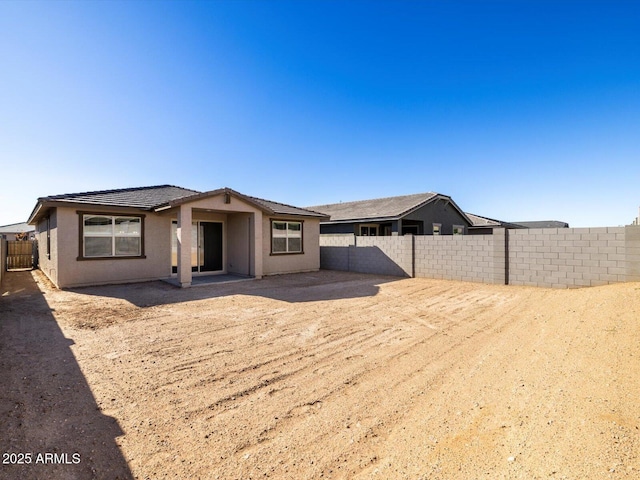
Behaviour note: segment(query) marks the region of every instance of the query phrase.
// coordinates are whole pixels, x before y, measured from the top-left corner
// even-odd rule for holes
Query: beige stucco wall
[[[272,217],[264,216],[263,221],[263,274],[267,275],[313,271],[319,270],[320,266],[319,231],[319,220],[307,218],[303,220],[303,254],[271,254],[270,235],[271,223],[271,219],[299,221],[301,219],[281,217]]]
[[[50,218],[50,249],[47,253],[47,220],[45,216],[36,226],[36,239],[38,244],[39,268],[54,284],[59,286],[58,281],[58,255],[56,254],[58,242],[57,215],[57,209],[52,209],[49,214]]]
[[[78,260],[79,250],[79,222],[78,209],[59,207],[57,211],[57,240],[55,249],[52,235],[52,258],[57,251],[58,274],[56,283],[60,288],[80,286],[153,280],[170,277],[170,219],[150,212],[145,213],[144,227],[145,237],[145,258],[125,259],[100,259]],[[122,210],[92,206],[86,211],[116,214],[141,214],[138,210]]]
[[[250,255],[250,251],[253,247],[253,243],[250,242],[252,229],[252,214],[246,213],[237,213],[233,214],[229,214],[228,218],[226,234],[227,240],[227,272],[243,275],[251,275]]]

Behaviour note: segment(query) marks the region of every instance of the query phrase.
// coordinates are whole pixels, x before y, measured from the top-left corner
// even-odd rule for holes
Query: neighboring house
[[[58,288],[164,279],[174,276],[181,286],[189,286],[194,275],[231,273],[259,278],[265,275],[318,270],[320,265],[319,248],[319,222],[325,219],[324,214],[246,195],[227,188],[203,192],[167,185],[155,186],[40,197],[27,223],[37,226],[41,269]]]
[[[473,225],[469,229],[469,233],[474,234],[492,234],[494,228],[517,229],[521,229],[526,228],[530,229],[539,228],[569,228],[569,223],[558,221],[539,221],[517,222],[507,222],[477,215],[469,213],[466,213],[467,217],[472,221]]]
[[[467,212],[466,215],[471,220],[473,225],[469,229],[469,234],[493,234],[493,230],[496,228],[504,228],[508,229],[525,228],[523,226],[515,224],[473,214]]]
[[[320,234],[349,233],[364,236],[384,236],[409,234],[424,235],[439,235],[464,234],[473,223],[450,197],[437,193],[430,192],[417,194],[325,205],[307,207],[308,209],[326,214],[331,218],[320,222]]]
[[[18,223],[15,224],[0,226],[0,236],[3,236],[5,239],[10,241],[18,239],[33,239],[35,232],[35,228],[27,223]]]
[[[569,228],[569,224],[567,222],[552,220],[548,220],[546,221],[522,221],[514,222],[512,223],[523,228],[535,229],[544,228]]]

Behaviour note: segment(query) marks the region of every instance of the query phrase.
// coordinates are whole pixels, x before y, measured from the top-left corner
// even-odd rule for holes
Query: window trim
[[[452,228],[452,235],[465,235],[465,229],[464,225],[453,225]],[[456,233],[456,229],[460,229],[461,230],[460,233]]]
[[[304,220],[281,219],[275,218],[270,218],[270,256],[291,255],[299,255],[304,254]],[[300,224],[300,230],[301,250],[294,252],[274,252],[273,249],[273,227],[275,222],[288,224],[291,223],[296,223]],[[288,231],[288,228],[285,229]]]
[[[120,212],[81,211],[77,211],[79,222],[78,256],[76,260],[80,261],[97,260],[121,260],[142,259],[146,259],[145,250],[145,215],[136,213]],[[140,234],[140,255],[121,255],[99,256],[84,256],[84,215],[90,215],[110,217],[122,217],[139,218],[141,231]]]
[[[442,230],[442,225],[439,223],[433,223],[432,226],[432,235],[437,236],[441,235],[442,233],[441,228]]]

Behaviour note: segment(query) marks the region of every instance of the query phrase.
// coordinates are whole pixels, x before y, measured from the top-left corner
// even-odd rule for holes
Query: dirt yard
[[[181,290],[160,282],[62,291],[53,289],[39,272],[9,273],[0,297],[0,365],[3,385],[0,394],[1,478],[280,479],[603,479],[640,478],[640,283],[574,290],[556,290],[324,272]],[[32,455],[30,463],[16,465],[19,453]]]

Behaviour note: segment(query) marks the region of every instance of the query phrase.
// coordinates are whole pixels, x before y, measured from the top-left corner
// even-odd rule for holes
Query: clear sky
[[[227,186],[246,194],[302,206],[432,191],[450,195],[464,211],[508,221],[558,219],[576,226],[612,226],[630,223],[637,216],[640,203],[640,2],[538,1],[320,1],[0,1],[0,225],[25,221],[40,196],[167,183],[204,191]]]

